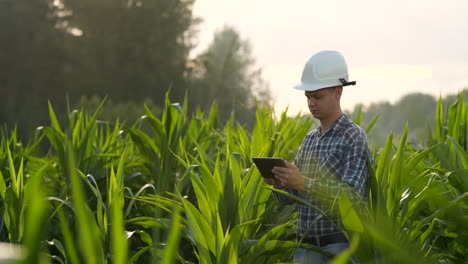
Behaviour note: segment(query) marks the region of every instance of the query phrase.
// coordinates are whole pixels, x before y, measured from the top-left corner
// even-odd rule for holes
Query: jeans
[[[312,250],[301,248],[297,248],[294,255],[294,262],[302,264],[325,264],[330,262],[332,258],[325,256],[318,252]],[[333,254],[338,255],[350,246],[349,242],[330,244],[321,248],[323,250],[329,252]]]

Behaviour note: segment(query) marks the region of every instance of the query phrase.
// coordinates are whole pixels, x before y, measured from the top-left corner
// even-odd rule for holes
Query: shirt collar
[[[338,131],[342,129],[345,125],[349,123],[349,120],[346,114],[342,114],[337,120],[335,120],[331,127],[326,131],[324,135],[328,133],[328,131]],[[319,126],[320,127],[316,128],[317,133],[321,134],[321,127]]]
[[[342,114],[332,125],[329,130],[336,131],[338,131],[342,129],[345,125],[349,123],[349,120],[346,114]]]

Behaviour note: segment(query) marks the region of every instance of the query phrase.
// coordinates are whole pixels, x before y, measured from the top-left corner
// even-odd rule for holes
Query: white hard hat
[[[295,89],[307,91],[315,91],[323,88],[340,86],[355,85],[357,82],[348,82],[348,72],[347,65],[343,56],[339,52],[324,50],[326,51],[321,51],[312,56],[307,62],[304,68],[302,75],[301,82],[294,87]]]

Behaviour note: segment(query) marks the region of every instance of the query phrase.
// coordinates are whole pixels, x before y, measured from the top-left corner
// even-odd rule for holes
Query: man
[[[341,192],[345,191],[351,197],[365,197],[366,187],[368,181],[367,158],[371,158],[367,136],[365,132],[341,112],[340,100],[344,86],[356,84],[348,81],[348,72],[346,63],[343,56],[335,51],[321,51],[311,57],[304,67],[301,82],[294,88],[305,91],[310,113],[320,121],[320,127],[309,132],[302,142],[297,155],[293,163],[285,162],[286,167],[274,167],[273,171],[275,178],[264,180],[275,188],[284,190],[306,200],[327,214],[322,216],[319,211],[301,203],[297,204],[298,215],[297,228],[298,241],[314,244],[323,250],[334,254],[338,254],[349,247],[349,242],[341,232],[342,226],[337,205]],[[331,259],[313,250],[298,248],[294,256],[294,262],[301,263],[326,263]],[[280,202],[291,203],[295,201],[289,197],[274,192],[273,194]]]

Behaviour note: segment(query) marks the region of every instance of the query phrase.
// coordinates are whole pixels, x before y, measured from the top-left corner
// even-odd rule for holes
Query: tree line
[[[143,104],[148,105],[156,115],[161,112],[167,90],[170,89],[171,101],[182,101],[185,96],[189,96],[189,107],[192,114],[197,110],[208,111],[213,101],[218,100],[221,118],[228,118],[234,110],[238,121],[251,125],[255,120],[256,97],[260,103],[268,104],[270,100],[269,90],[255,64],[248,41],[243,39],[235,28],[226,26],[215,33],[212,43],[203,51],[192,58],[189,53],[196,45],[197,30],[201,20],[193,15],[192,11],[195,0],[122,0],[106,1],[84,0],[77,1],[67,0],[1,0],[0,8],[0,122],[10,127],[17,125],[20,132],[32,131],[34,127],[48,123],[47,102],[51,102],[59,114],[81,105],[93,108],[107,96],[107,118],[118,118],[133,122],[136,115],[144,113]]]
[[[386,101],[372,103],[366,106],[360,104],[355,106],[349,114],[356,116],[362,110],[362,122],[366,125],[370,123],[373,119],[377,117],[376,121],[370,132],[370,137],[378,147],[383,147],[390,132],[394,133],[395,137],[399,137],[403,132],[407,123],[409,126],[407,141],[416,145],[426,143],[430,138],[430,134],[433,130],[435,126],[434,115],[435,117],[438,98],[428,94],[420,93],[410,93],[401,97],[397,102],[393,103]],[[453,93],[442,98],[443,105],[445,110],[451,107],[458,97]],[[468,93],[465,92],[465,102],[468,102]]]

